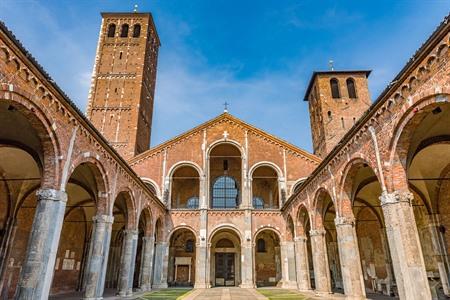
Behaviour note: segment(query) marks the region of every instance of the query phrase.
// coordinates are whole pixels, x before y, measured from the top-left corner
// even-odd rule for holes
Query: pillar
[[[142,246],[142,258],[140,274],[140,291],[151,291],[151,284],[153,268],[154,241],[154,237],[152,236],[148,237],[144,236]]]
[[[130,296],[132,295],[133,282],[134,276],[134,272],[136,256],[138,234],[137,230],[124,230],[123,250],[122,252],[120,273],[119,276],[119,294],[121,297]]]
[[[102,299],[104,288],[104,283],[109,251],[109,244],[112,225],[114,217],[107,215],[98,215],[93,217],[93,230],[90,248],[89,251],[88,261],[85,272],[85,286],[84,299]]]
[[[365,299],[365,289],[361,263],[355,226],[354,218],[336,217],[335,222],[337,232],[337,236],[340,262],[345,295],[347,299]]]
[[[245,288],[255,288],[253,277],[254,270],[253,265],[254,258],[253,257],[254,250],[253,252],[252,235],[251,227],[252,221],[252,212],[250,209],[246,209],[244,213],[244,222],[245,226],[244,231],[244,239],[241,245],[241,256],[240,260],[241,264],[241,282],[240,287]]]
[[[167,288],[168,286],[167,282],[168,266],[168,255],[169,257],[168,248],[168,243],[161,241],[155,244],[155,250],[154,248],[155,254],[154,264],[153,283],[153,288]]]
[[[284,288],[297,289],[296,275],[295,254],[295,246],[294,242],[290,241],[286,241],[281,243],[280,251],[281,257],[282,275],[282,279],[281,286]]]
[[[207,278],[208,278],[207,273],[209,271],[207,268],[207,243],[206,239],[207,235],[207,209],[200,209],[200,232],[198,240],[196,244],[195,270],[195,275],[194,288],[208,288],[209,286]]]
[[[37,204],[36,211],[27,247],[27,252],[20,275],[15,297],[17,299],[46,299],[48,298],[53,276],[55,262],[64,216],[67,199],[67,195],[64,191],[52,189],[39,189],[36,194],[37,196]]]
[[[295,254],[296,264],[297,284],[299,291],[306,291],[311,290],[311,286],[309,270],[308,256],[307,247],[307,236],[295,237]]]
[[[331,284],[329,267],[328,262],[326,242],[325,237],[325,233],[326,233],[324,229],[320,229],[316,230],[311,230],[310,233],[311,243],[315,282],[316,291],[322,293],[331,293]]]
[[[412,207],[413,194],[408,191],[395,191],[391,194],[384,191],[380,198],[386,226],[386,232],[394,270],[395,277],[400,299],[417,300],[424,300],[431,299],[431,295],[425,268],[423,257]]]

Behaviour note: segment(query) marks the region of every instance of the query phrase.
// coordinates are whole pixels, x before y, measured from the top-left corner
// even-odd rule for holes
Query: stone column
[[[255,284],[254,285],[253,275],[254,271],[253,264],[254,259],[253,256],[252,232],[251,228],[252,220],[252,211],[248,208],[244,213],[244,225],[245,223],[244,232],[244,239],[241,246],[241,256],[240,260],[241,264],[241,288],[254,288]]]
[[[52,189],[39,189],[36,194],[37,196],[37,205],[32,227],[28,243],[26,256],[24,261],[16,291],[15,299],[47,299],[49,294],[54,271],[55,262],[64,216],[67,199],[67,195],[64,191]]]
[[[153,288],[167,288],[168,286],[167,282],[168,260],[168,242],[157,242],[155,245],[155,258],[154,263],[153,284]]]
[[[154,236],[146,237],[144,235],[142,246],[142,258],[140,274],[140,291],[151,291],[151,285],[153,266],[154,243]]]
[[[122,297],[131,296],[132,294],[133,283],[135,264],[136,258],[137,242],[138,234],[137,230],[124,230],[123,250],[121,260],[121,265],[119,277],[119,295]]]
[[[294,242],[290,241],[286,241],[281,243],[280,248],[282,271],[282,282],[281,284],[283,288],[293,289],[297,289],[296,273],[295,256],[295,246]]]
[[[386,226],[386,232],[394,269],[394,273],[400,298],[410,300],[419,299],[424,300],[431,299],[431,295],[427,277],[421,248],[411,202],[414,199],[412,193],[406,192],[396,191],[392,193],[383,192],[380,199]]]
[[[309,270],[308,256],[307,245],[307,236],[295,237],[295,256],[296,262],[297,284],[299,291],[306,291],[311,290],[311,286]]]
[[[342,217],[336,217],[335,222],[337,233],[338,247],[344,290],[347,299],[365,299],[365,289],[357,238],[354,219]]]
[[[331,286],[330,273],[327,254],[327,250],[325,237],[325,233],[326,233],[324,229],[320,229],[316,230],[311,230],[310,233],[311,243],[315,282],[316,291],[320,293],[331,293]]]
[[[93,230],[89,252],[88,261],[85,272],[85,286],[84,299],[102,299],[105,275],[109,249],[109,244],[111,229],[113,221],[113,217],[108,215],[98,215],[93,217]]]
[[[207,233],[207,209],[200,209],[200,233],[198,238],[198,242],[196,244],[195,271],[195,275],[194,288],[208,288],[209,286],[207,279],[208,278],[207,273],[209,271],[207,268],[207,239],[206,241]]]

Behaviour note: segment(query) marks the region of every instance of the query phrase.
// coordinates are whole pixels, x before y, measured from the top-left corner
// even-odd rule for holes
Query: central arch
[[[239,234],[234,229],[227,227],[222,227],[213,232],[210,241],[210,280],[211,286],[238,286],[241,282],[241,240]]]
[[[280,239],[279,233],[271,228],[264,228],[255,235],[254,255],[255,259],[255,276],[256,286],[260,287],[267,286],[276,286],[280,281],[282,277],[281,262]]]

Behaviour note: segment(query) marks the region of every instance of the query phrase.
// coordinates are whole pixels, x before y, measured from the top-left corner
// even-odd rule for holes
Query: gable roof
[[[224,112],[216,117],[197,126],[187,131],[152,148],[130,159],[129,162],[132,163],[137,161],[147,156],[160,151],[165,148],[191,135],[196,132],[200,131],[216,123],[218,123],[224,120],[228,120],[236,123],[248,129],[248,130],[263,136],[290,150],[311,160],[315,162],[320,163],[321,159],[313,154],[294,145],[286,141],[264,131],[254,126],[249,124],[238,118],[232,115],[227,112]]]

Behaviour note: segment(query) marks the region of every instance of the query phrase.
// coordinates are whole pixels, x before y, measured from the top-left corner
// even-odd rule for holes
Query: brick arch
[[[113,215],[113,212],[114,204],[117,200],[118,197],[123,194],[125,198],[125,202],[127,211],[126,219],[127,219],[126,229],[137,229],[137,221],[138,223],[137,214],[136,201],[133,192],[130,188],[126,187],[121,187],[115,195],[113,199],[114,199],[114,201],[111,206],[110,209],[110,215]]]
[[[144,235],[145,236],[151,236],[153,228],[152,219],[152,213],[151,209],[149,205],[145,205],[140,211],[137,216],[138,224],[139,225],[140,218],[143,217],[145,222]]]
[[[197,231],[192,227],[188,225],[180,225],[175,227],[168,233],[166,241],[170,243],[170,241],[174,233],[180,230],[186,230],[191,231],[195,238],[197,244],[199,241],[199,236]]]
[[[163,218],[164,217],[160,216],[156,218],[154,224],[153,223],[154,232],[155,242],[160,242],[164,241],[164,223]]]
[[[154,190],[157,198],[161,199],[162,196],[161,191],[158,185],[155,180],[152,179],[147,177],[141,177],[141,180],[146,184],[150,185]]]
[[[353,192],[353,180],[352,180],[358,171],[361,165],[367,165],[374,173],[378,181],[381,182],[375,165],[368,159],[362,154],[358,154],[358,155],[354,157],[344,166],[341,177],[339,181],[338,191],[337,212],[336,210],[337,217],[343,217],[354,218],[352,209],[354,197]]]
[[[295,224],[294,220],[290,214],[288,214],[285,222],[286,228],[285,233],[286,231],[285,240],[288,241],[293,241],[295,237]]]
[[[313,207],[311,215],[311,228],[314,229],[319,229],[324,227],[323,223],[324,213],[324,201],[327,196],[328,195],[331,199],[333,205],[336,206],[336,204],[334,200],[333,201],[332,193],[330,193],[328,189],[322,186],[318,188],[314,194],[313,204],[312,207]]]
[[[268,167],[274,169],[277,174],[278,178],[278,179],[284,176],[279,166],[272,162],[268,161],[260,161],[251,166],[248,173],[250,178],[253,178],[253,175],[254,171],[260,167]]]
[[[208,239],[208,243],[211,244],[212,240],[216,234],[223,230],[227,230],[227,229],[234,232],[237,236],[241,245],[243,242],[243,237],[242,233],[236,225],[229,223],[223,223],[214,227],[209,235]]]
[[[416,129],[424,118],[426,117],[431,110],[440,105],[440,103],[448,103],[448,99],[450,98],[450,91],[446,91],[439,94],[433,94],[423,97],[415,103],[404,110],[404,113],[395,126],[393,137],[389,142],[389,147],[387,153],[388,157],[385,158],[385,161],[389,162],[389,167],[384,170],[386,177],[386,187],[389,192],[396,190],[405,191],[408,189],[406,172],[408,165],[408,157],[411,143],[411,139]],[[439,102],[437,101],[442,98],[447,98],[447,102]]]
[[[281,242],[282,238],[281,240],[282,235],[280,231],[278,229],[271,225],[263,225],[258,228],[253,235],[253,246],[255,246],[256,237],[257,237],[259,233],[266,230],[274,232],[277,236],[280,242]]]
[[[296,233],[297,236],[306,237],[307,233],[306,228],[307,223],[309,222],[311,228],[311,214],[307,207],[303,203],[298,206],[295,220],[297,225],[296,228],[297,228]],[[306,215],[302,214],[302,212],[306,212]]]
[[[211,151],[217,146],[224,144],[229,144],[234,146],[239,150],[241,154],[241,158],[243,158],[244,154],[244,149],[242,145],[237,141],[230,139],[220,139],[211,143],[208,147],[206,152],[207,154],[208,159],[209,159]]]
[[[169,178],[172,178],[174,174],[179,168],[184,167],[191,167],[197,171],[199,175],[199,177],[202,177],[204,173],[201,167],[196,163],[192,161],[180,161],[171,166],[173,167],[171,167],[169,170],[168,175]]]
[[[101,162],[97,159],[95,155],[85,156],[84,154],[80,154],[79,156],[74,159],[68,171],[64,182],[62,183],[65,188],[69,180],[74,171],[80,166],[84,164],[87,164],[94,175],[95,180],[97,189],[99,193],[96,197],[97,214],[105,214],[108,210],[108,205],[110,201],[108,194],[108,192],[110,189],[109,180],[105,168]]]
[[[0,85],[0,100],[5,103],[9,103],[28,120],[31,125],[36,131],[38,137],[42,148],[43,160],[41,163],[43,169],[41,183],[41,187],[46,188],[60,189],[61,171],[60,161],[56,158],[61,156],[61,146],[56,134],[52,127],[50,119],[50,113],[43,110],[46,108],[42,108],[37,105],[30,99],[31,95],[29,97],[25,96],[27,93],[19,88],[11,86]]]

